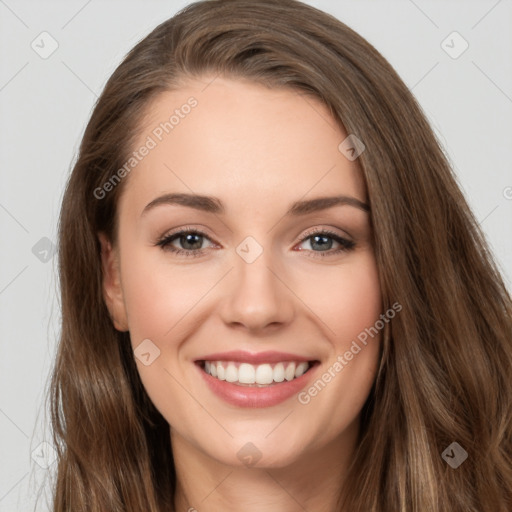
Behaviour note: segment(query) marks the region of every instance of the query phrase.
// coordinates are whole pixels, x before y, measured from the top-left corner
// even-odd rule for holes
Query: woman
[[[512,507],[512,301],[441,149],[413,96],[384,58],[371,45],[337,19],[296,1],[211,0],[192,4],[154,30],[132,50],[110,78],[91,116],[63,199],[59,240],[62,301],[62,333],[52,381],[52,419],[59,456],[54,511],[280,510],[373,511],[507,511]]]

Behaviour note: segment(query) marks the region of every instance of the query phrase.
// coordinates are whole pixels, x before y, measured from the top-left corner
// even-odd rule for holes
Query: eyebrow
[[[142,216],[159,205],[179,205],[192,208],[214,214],[222,214],[226,212],[223,204],[218,198],[209,196],[183,193],[170,193],[158,197],[151,201],[144,209],[141,215]],[[354,207],[366,212],[370,211],[369,205],[351,196],[340,195],[340,196],[321,197],[309,200],[295,201],[288,209],[285,216],[299,216],[327,209],[332,207],[345,205]]]

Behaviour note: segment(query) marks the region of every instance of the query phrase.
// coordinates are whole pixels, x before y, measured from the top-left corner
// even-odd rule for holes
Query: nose
[[[264,251],[256,260],[250,263],[235,254],[234,267],[227,277],[226,289],[222,291],[224,296],[221,300],[220,314],[225,324],[231,327],[242,328],[253,333],[263,333],[270,330],[274,330],[290,323],[294,315],[294,295],[286,283],[287,279],[283,269],[279,270],[279,265],[272,261],[271,251]]]

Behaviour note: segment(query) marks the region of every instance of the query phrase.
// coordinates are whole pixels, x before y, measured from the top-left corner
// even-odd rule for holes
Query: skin
[[[365,186],[356,161],[349,161],[337,148],[347,136],[321,102],[288,89],[272,89],[241,79],[203,77],[184,84],[179,90],[160,94],[151,104],[140,131],[138,148],[157,125],[194,95],[199,104],[131,171],[119,203],[119,246],[113,247],[101,233],[104,274],[104,295],[117,330],[129,331],[134,350],[146,338],[159,348],[161,354],[147,367],[136,358],[138,370],[149,397],[169,423],[177,474],[176,510],[275,511],[336,511],[336,498],[356,446],[360,412],[375,379],[379,356],[380,335],[375,337],[307,404],[300,404],[295,396],[276,406],[253,409],[229,405],[209,390],[193,363],[203,354],[238,349],[254,352],[276,350],[303,355],[320,361],[320,377],[367,327],[373,326],[382,311],[380,284],[372,245],[369,213],[347,204],[297,217],[283,216],[293,201],[343,194],[367,202]],[[169,231],[188,226],[205,231],[203,256],[186,258],[155,245]],[[170,192],[193,193],[218,197],[225,205],[225,214],[213,214],[178,205],[160,205],[140,216],[145,206],[157,197]],[[323,250],[303,235],[312,228],[326,228],[355,243],[354,249],[322,257]],[[247,236],[252,236],[264,251],[249,265],[235,250]],[[248,468],[236,453],[250,441],[262,455],[256,464]],[[326,248],[333,253],[341,245],[329,237]],[[170,245],[195,251],[178,239]]]

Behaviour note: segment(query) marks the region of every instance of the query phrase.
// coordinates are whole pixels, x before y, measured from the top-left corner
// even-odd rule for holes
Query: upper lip
[[[196,361],[226,361],[243,362],[252,364],[275,363],[289,361],[307,362],[316,360],[314,358],[310,358],[291,353],[272,351],[268,351],[256,353],[240,350],[233,351],[213,353],[196,359]]]

